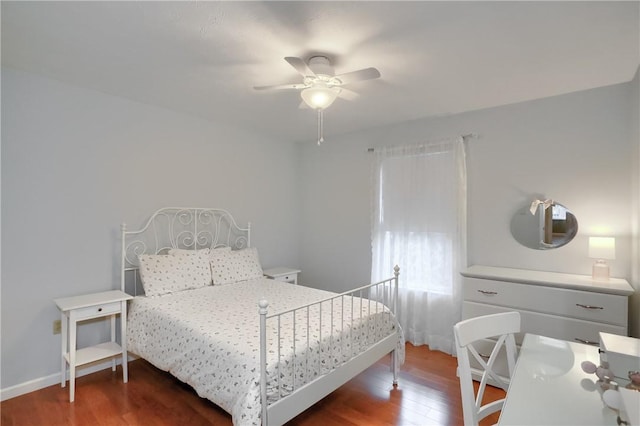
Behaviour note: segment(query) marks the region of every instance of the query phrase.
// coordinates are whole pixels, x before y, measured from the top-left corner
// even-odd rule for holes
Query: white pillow
[[[207,255],[208,255],[210,250],[209,248],[199,249],[200,250],[184,249],[173,248],[168,250],[168,254],[171,255],[180,255],[198,253],[203,253]]]
[[[197,253],[202,253],[208,255],[215,251],[221,250],[222,251],[230,251],[232,247],[225,246],[219,247],[211,249],[209,248],[205,248],[196,250],[188,249],[183,249],[173,248],[168,250],[168,255],[179,255]]]
[[[190,289],[199,288],[211,284],[211,274],[208,253],[193,252],[180,255],[139,255],[139,271],[144,291],[146,296],[155,296]]]
[[[246,249],[225,251],[212,250],[210,257],[211,273],[214,285],[221,285],[234,283],[262,277],[263,273],[256,248],[244,248]]]
[[[210,249],[210,253],[208,254],[213,255],[214,253],[218,253],[224,251],[230,251],[233,249],[229,246],[221,246],[223,247],[218,247]]]

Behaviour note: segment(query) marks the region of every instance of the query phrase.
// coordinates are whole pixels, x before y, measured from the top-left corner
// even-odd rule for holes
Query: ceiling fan
[[[323,111],[333,103],[338,96],[349,101],[355,99],[360,95],[342,86],[355,82],[379,78],[381,74],[377,69],[372,67],[337,75],[328,57],[323,55],[311,56],[307,64],[303,59],[296,57],[283,58],[303,76],[303,81],[299,83],[264,86],[254,86],[254,90],[273,90],[288,89],[301,90],[302,101],[299,108],[309,107],[318,111],[318,144],[324,141],[323,136]]]

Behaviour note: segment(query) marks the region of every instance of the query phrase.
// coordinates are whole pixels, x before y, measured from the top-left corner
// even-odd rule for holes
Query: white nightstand
[[[122,356],[123,380],[125,384],[128,380],[126,340],[126,316],[127,300],[132,299],[130,295],[118,290],[89,294],[73,297],[59,298],[54,300],[61,312],[62,359],[61,378],[61,386],[65,388],[66,380],[66,365],[69,364],[69,381],[70,385],[69,394],[70,402],[74,402],[76,367],[112,357],[112,370],[115,371],[116,365],[115,356]],[[76,334],[77,323],[82,321],[109,316],[111,320],[111,341],[78,350],[76,346]],[[116,317],[119,313],[121,317],[121,337],[122,345],[116,344]]]
[[[291,283],[297,285],[298,274],[302,271],[301,270],[284,267],[277,267],[269,269],[263,271],[264,275],[268,278],[280,281]]]

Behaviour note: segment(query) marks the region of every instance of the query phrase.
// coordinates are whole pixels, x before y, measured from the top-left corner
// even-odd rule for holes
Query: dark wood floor
[[[1,426],[60,425],[154,425],[163,426],[186,425],[215,425],[226,426],[232,424],[230,415],[207,400],[201,398],[188,386],[142,360],[129,363],[129,382],[123,385],[120,367],[116,373],[105,370],[79,378],[76,382],[76,400],[72,404],[68,402],[68,387],[53,386],[5,401],[0,404]],[[407,343],[406,361],[400,373],[399,385],[396,389],[391,385],[392,377],[388,365],[389,360],[385,358],[346,384],[291,421],[288,425],[324,425],[463,425],[458,380],[456,376],[456,359],[444,353],[430,350],[425,346],[415,347]],[[487,388],[486,401],[502,398],[505,393],[501,389]],[[498,421],[496,414],[480,423],[487,426]]]

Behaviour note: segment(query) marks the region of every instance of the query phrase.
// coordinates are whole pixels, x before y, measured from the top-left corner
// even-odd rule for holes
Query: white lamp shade
[[[589,257],[597,259],[615,259],[615,238],[611,237],[589,237]]]
[[[335,100],[340,92],[340,89],[335,87],[331,88],[324,86],[315,86],[302,90],[301,96],[304,101],[310,108],[323,110],[330,106]]]

